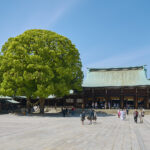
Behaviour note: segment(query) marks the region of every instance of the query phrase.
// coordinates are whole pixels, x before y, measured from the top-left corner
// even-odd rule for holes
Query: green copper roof
[[[120,86],[150,86],[150,79],[149,81],[146,77],[146,68],[145,70],[144,66],[137,66],[139,67],[135,67],[119,68],[89,68],[89,72],[87,73],[87,77],[84,81],[82,86],[85,87],[101,87]]]

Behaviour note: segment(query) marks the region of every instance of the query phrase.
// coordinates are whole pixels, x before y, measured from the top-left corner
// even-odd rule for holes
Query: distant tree
[[[1,65],[0,69],[3,73],[1,86],[0,91],[4,95],[12,96],[13,95],[26,95],[29,102],[31,97],[35,98],[39,97],[40,101],[40,112],[44,114],[44,106],[45,100],[49,95],[54,94],[60,97],[69,94],[69,90],[72,89],[81,90],[81,85],[83,78],[83,74],[81,70],[82,65],[80,60],[79,53],[75,46],[71,42],[69,39],[54,32],[46,30],[32,29],[34,30],[27,30],[22,34],[13,38],[9,38],[7,42],[3,45],[1,57],[2,57]]]

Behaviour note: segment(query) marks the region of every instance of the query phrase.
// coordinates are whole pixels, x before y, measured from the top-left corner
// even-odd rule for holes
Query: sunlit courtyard
[[[114,115],[99,115],[97,122],[90,125],[89,124],[88,120],[86,120],[84,125],[81,124],[80,117],[76,116],[77,117],[67,117],[63,118],[62,116],[21,116],[9,114],[4,115],[0,115],[0,149],[3,150],[148,150],[150,147],[150,116],[144,116],[144,124],[135,124],[133,120],[133,116],[129,115],[125,121],[120,120]]]

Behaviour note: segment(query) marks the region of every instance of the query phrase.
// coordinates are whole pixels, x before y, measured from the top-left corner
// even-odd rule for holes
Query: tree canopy
[[[81,85],[83,78],[83,74],[81,68],[82,66],[78,50],[72,42],[67,38],[54,32],[46,30],[34,29],[32,30],[28,30],[24,32],[24,33],[13,38],[9,38],[7,42],[2,46],[1,55],[1,59],[0,64],[1,62],[0,70],[2,73],[2,80],[1,84],[0,89],[1,94],[11,96],[15,95],[16,96],[24,95],[28,97],[32,97],[34,98],[38,97],[42,99],[46,98],[50,95],[53,94],[57,96],[63,96],[69,94],[69,90],[72,89],[81,90]]]

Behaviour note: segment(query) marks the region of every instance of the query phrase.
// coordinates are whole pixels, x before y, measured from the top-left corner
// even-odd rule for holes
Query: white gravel
[[[52,117],[32,116],[20,116],[9,114],[5,115],[0,115],[0,150],[150,150],[150,116],[144,116],[144,124],[134,124],[132,116],[128,116],[124,122],[116,117],[118,116],[99,116],[97,122],[90,126],[88,121],[85,121],[85,125],[81,125],[80,118],[78,117],[68,117],[64,118],[62,117],[58,117],[50,116]]]

